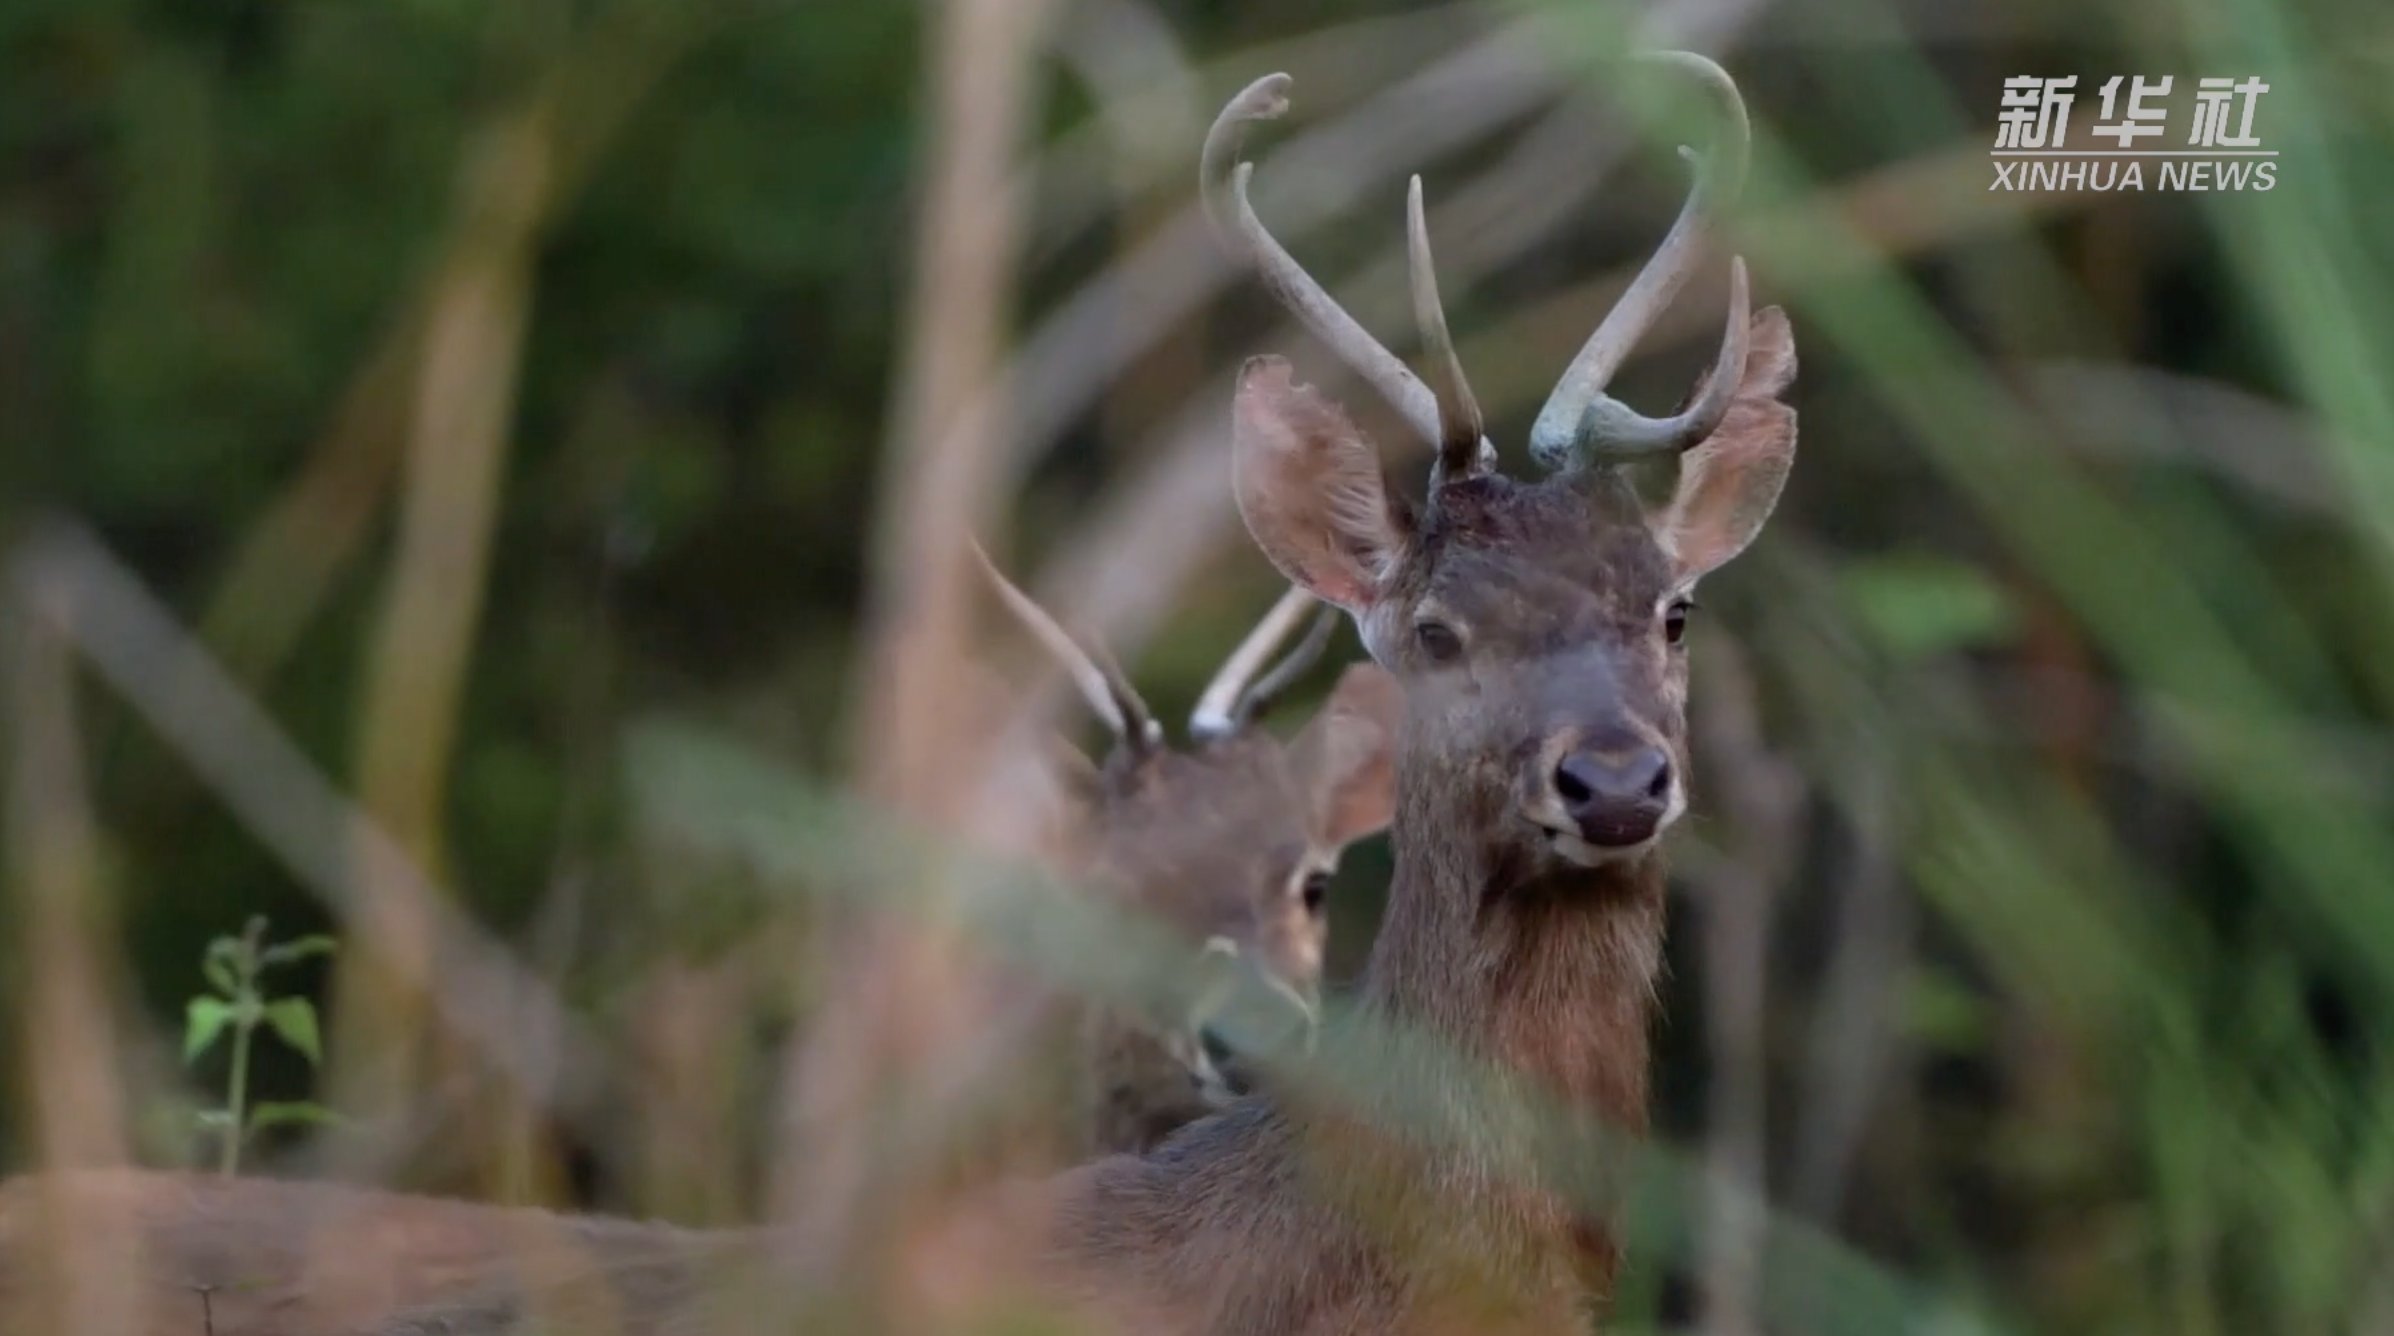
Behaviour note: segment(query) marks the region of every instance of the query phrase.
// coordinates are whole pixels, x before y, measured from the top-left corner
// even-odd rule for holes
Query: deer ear
[[[1782,309],[1773,306],[1755,314],[1741,388],[1718,429],[1684,456],[1678,486],[1657,527],[1682,583],[1691,582],[1737,556],[1756,537],[1778,500],[1794,458],[1797,432],[1796,413],[1777,398],[1793,381],[1796,365],[1792,333]]]
[[[1389,502],[1375,449],[1338,406],[1310,386],[1294,385],[1286,359],[1258,356],[1241,370],[1234,411],[1233,477],[1236,502],[1253,538],[1285,577],[1322,599],[1360,617],[1376,598],[1380,578],[1393,566],[1406,540],[1405,525]]]
[[[1307,725],[1294,744],[1295,769],[1319,837],[1327,848],[1340,848],[1388,826],[1395,806],[1395,753],[1402,708],[1401,695],[1393,676],[1374,664],[1360,663],[1348,667],[1322,711]]]

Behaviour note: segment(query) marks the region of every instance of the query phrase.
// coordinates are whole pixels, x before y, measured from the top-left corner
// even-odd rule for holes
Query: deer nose
[[[1602,847],[1624,847],[1641,843],[1654,835],[1667,809],[1671,795],[1672,771],[1668,753],[1656,746],[1642,745],[1618,751],[1578,749],[1565,754],[1556,766],[1551,782],[1564,810],[1586,840]]]

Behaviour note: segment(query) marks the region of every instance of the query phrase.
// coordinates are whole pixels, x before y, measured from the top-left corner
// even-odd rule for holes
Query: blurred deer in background
[[[1230,250],[1436,450],[1427,503],[1417,510],[1386,494],[1375,448],[1340,409],[1274,357],[1251,360],[1235,394],[1236,499],[1254,539],[1289,580],[1353,615],[1372,657],[1395,674],[1403,694],[1393,888],[1362,991],[1365,1012],[1499,1070],[1503,1089],[1550,1097],[1616,1128],[1645,1128],[1650,1020],[1664,924],[1665,870],[1656,842],[1686,807],[1686,628],[1695,583],[1749,544],[1774,506],[1793,459],[1796,417],[1779,399],[1796,372],[1792,333],[1775,307],[1750,318],[1743,261],[1731,260],[1728,322],[1713,367],[1683,412],[1657,420],[1604,394],[1611,375],[1694,270],[1708,217],[1739,188],[1749,141],[1743,103],[1727,73],[1700,56],[1661,56],[1718,101],[1724,124],[1675,227],[1563,376],[1531,431],[1530,453],[1547,471],[1533,482],[1502,475],[1452,347],[1435,287],[1417,177],[1408,200],[1411,278],[1429,385],[1371,339],[1264,229],[1248,202],[1249,165],[1235,162],[1245,124],[1285,111],[1286,76],[1263,78],[1230,102],[1207,139],[1203,180],[1209,211]],[[1455,1107],[1458,1091],[1423,1088],[1414,1103],[1449,1134],[1418,1137],[1393,1120],[1327,1101],[1256,1098],[1190,1128],[1155,1155],[1104,1160],[1070,1175],[1055,1204],[1061,1266],[1086,1302],[1125,1328],[1145,1332],[1584,1331],[1618,1265],[1609,1230],[1538,1163],[1515,1108]],[[1676,491],[1651,511],[1632,487],[1626,465],[1678,459]]]
[[[1082,649],[1038,606],[989,566],[999,597],[1066,670],[1115,739],[1099,764],[1082,759],[1068,863],[1123,909],[1150,915],[1187,940],[1211,981],[1178,1016],[1151,1017],[1109,1006],[1088,1006],[1077,1048],[1079,1100],[1045,1113],[1070,1128],[1054,1150],[1074,1160],[1099,1150],[1140,1151],[1234,1097],[1245,1083],[1251,1058],[1223,1036],[1227,1029],[1287,1052],[1311,1043],[1327,930],[1325,891],[1344,846],[1387,825],[1393,804],[1394,684],[1373,665],[1350,667],[1319,714],[1286,744],[1259,725],[1270,702],[1322,658],[1336,620],[1325,607],[1293,651],[1265,667],[1316,601],[1292,589],[1235,651],[1200,697],[1186,751],[1165,746],[1161,727],[1110,658]],[[356,1329],[508,1330],[557,1310],[518,1302],[528,1292],[557,1296],[566,1308],[603,1292],[601,1318],[638,1332],[643,1313],[689,1322],[711,1283],[769,1256],[758,1231],[710,1231],[405,1195],[332,1184],[127,1171],[24,1178],[0,1186],[0,1324],[33,1319],[44,1268],[90,1259],[71,1239],[103,1233],[130,1249],[123,1267],[146,1280],[142,1311],[158,1335],[284,1336]]]
[[[1327,890],[1345,846],[1385,827],[1392,811],[1396,692],[1386,673],[1369,663],[1350,666],[1318,715],[1286,744],[1258,724],[1273,700],[1320,659],[1335,628],[1336,611],[1292,588],[1233,652],[1201,695],[1190,722],[1191,748],[1172,748],[1145,703],[1108,655],[1085,648],[982,557],[984,571],[1007,607],[1062,666],[1114,738],[1106,757],[1079,777],[1070,864],[1083,882],[1197,945],[1212,980],[1182,1017],[1148,1017],[1104,1004],[1086,1009],[1078,1073],[1084,1081],[1089,1139],[1072,1158],[1105,1150],[1140,1150],[1245,1091],[1253,1060],[1226,1037],[1234,1029],[1273,1049],[1298,1050],[1311,1043],[1327,939]],[[1306,635],[1279,662],[1265,665],[1311,607],[1319,609]],[[1218,1024],[1232,1005],[1242,1008],[1235,1025]]]

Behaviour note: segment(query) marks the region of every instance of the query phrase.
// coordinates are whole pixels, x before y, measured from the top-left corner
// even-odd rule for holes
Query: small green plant
[[[249,1064],[254,1033],[263,1024],[312,1065],[321,1064],[320,1030],[313,1002],[303,996],[269,996],[261,980],[271,970],[334,952],[335,942],[329,936],[311,935],[276,944],[266,944],[266,919],[253,916],[240,936],[220,936],[209,943],[202,966],[211,991],[194,997],[187,1003],[183,1053],[186,1064],[197,1060],[230,1031],[230,1063],[224,1105],[198,1113],[199,1128],[220,1136],[219,1172],[236,1174],[243,1145],[259,1130],[276,1125],[325,1124],[335,1119],[331,1111],[310,1101],[248,1103]]]

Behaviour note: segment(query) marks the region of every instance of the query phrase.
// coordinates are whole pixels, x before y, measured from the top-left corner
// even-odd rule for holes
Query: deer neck
[[[1370,1109],[1308,1098],[1303,1084],[1195,1123],[1153,1154],[1100,1161],[1057,1181],[1057,1253],[1082,1291],[1117,1306],[1144,1330],[1156,1313],[1203,1313],[1172,1330],[1584,1331],[1591,1306],[1607,1293],[1619,1257],[1610,1231],[1585,1197],[1548,1177],[1537,1132],[1433,1078],[1395,1097],[1430,1121],[1391,1126]],[[1436,766],[1400,765],[1395,881],[1365,980],[1365,1010],[1499,1071],[1505,1084],[1571,1103],[1620,1128],[1644,1128],[1649,1018],[1664,915],[1660,861],[1523,876],[1460,832],[1494,828],[1434,787]]]
[[[1404,1266],[1417,1278],[1449,1273],[1455,1295],[1494,1294],[1579,1324],[1587,1306],[1609,1291],[1619,1258],[1615,1237],[1584,1188],[1553,1180],[1558,1146],[1515,1113],[1559,1101],[1618,1131],[1642,1132],[1647,1125],[1649,1034],[1664,921],[1664,872],[1656,854],[1594,868],[1552,866],[1527,873],[1475,835],[1503,817],[1501,803],[1479,812],[1419,778],[1427,766],[1400,767],[1395,876],[1364,984],[1365,1007],[1402,1030],[1421,1035],[1495,1076],[1497,1100],[1427,1100],[1427,1140],[1383,1137],[1345,1113],[1330,1113],[1340,1183],[1358,1195],[1346,1203],[1355,1218],[1401,1218],[1406,1211],[1458,1223],[1435,1245],[1416,1238]],[[1528,1100],[1507,1110],[1500,1091]],[[1511,1321],[1469,1325],[1512,1329]]]
[[[1664,868],[1658,853],[1593,868],[1557,867],[1526,874],[1473,832],[1492,828],[1503,810],[1458,811],[1454,796],[1422,780],[1423,766],[1400,767],[1399,807],[1392,833],[1397,863],[1386,916],[1369,965],[1365,992],[1371,1006],[1404,1025],[1421,1029],[1475,1059],[1523,1079],[1525,1087],[1597,1114],[1614,1127],[1641,1131],[1646,1123],[1649,1037],[1664,923]]]

